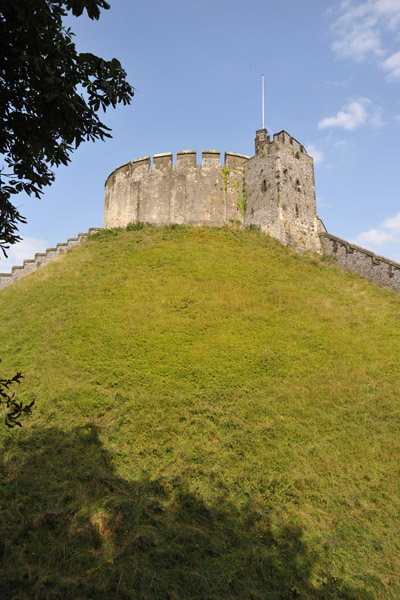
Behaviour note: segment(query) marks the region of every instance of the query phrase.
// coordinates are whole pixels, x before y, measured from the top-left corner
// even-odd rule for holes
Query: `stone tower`
[[[324,228],[316,213],[316,207],[313,160],[306,152],[304,147],[285,131],[273,135],[272,142],[265,128],[256,132],[255,155],[251,157],[226,151],[222,167],[219,150],[203,150],[201,164],[197,164],[195,151],[177,152],[176,166],[171,153],[154,155],[152,164],[149,156],[126,163],[112,172],[106,182],[103,227],[124,227],[130,223],[139,221],[162,225],[173,223],[195,225],[210,225],[219,226],[239,221],[244,226],[253,225],[285,244],[291,245],[298,251],[322,251],[319,234]]]
[[[244,164],[244,172],[247,200],[245,225],[258,225],[266,233],[286,244],[293,246],[298,251],[308,250],[321,252],[319,233],[324,228],[316,213],[316,205],[313,160],[306,152],[304,147],[285,131],[274,134],[272,143],[265,129],[256,131],[255,148],[255,155]]]

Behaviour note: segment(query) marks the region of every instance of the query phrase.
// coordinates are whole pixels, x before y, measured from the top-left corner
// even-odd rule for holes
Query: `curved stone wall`
[[[177,152],[176,166],[173,166],[172,153],[154,155],[152,168],[149,156],[126,163],[114,170],[108,178],[105,185],[104,228],[123,227],[132,222],[147,222],[159,225],[174,223],[180,224],[221,226],[231,220],[244,222],[243,197],[244,180],[243,167],[249,157],[241,154],[226,152],[223,167],[220,162],[220,152],[215,150],[202,150],[202,164],[196,164],[196,150]]]

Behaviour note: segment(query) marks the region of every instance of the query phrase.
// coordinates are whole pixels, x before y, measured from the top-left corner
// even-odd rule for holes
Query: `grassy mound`
[[[84,246],[0,292],[1,370],[6,377],[21,369],[25,377],[18,398],[27,402],[36,397],[35,411],[20,431],[0,427],[0,590],[6,599],[219,599],[388,599],[400,597],[399,540],[399,492],[400,416],[399,396],[400,296],[346,274],[326,259],[297,255],[256,231],[145,227],[139,230],[100,232]]]

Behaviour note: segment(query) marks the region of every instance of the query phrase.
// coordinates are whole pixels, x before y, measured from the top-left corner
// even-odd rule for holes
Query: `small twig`
[[[119,588],[120,586],[121,579],[122,577],[122,573],[123,575],[122,570],[121,572],[118,584],[116,591],[116,596],[117,598]]]
[[[15,399],[15,392],[11,394],[9,392],[9,387],[16,383],[20,384],[20,382],[23,376],[19,371],[12,379],[0,379],[0,406],[2,405],[6,412],[5,419],[5,425],[10,428],[17,426],[22,427],[21,421],[19,420],[23,413],[32,413],[31,409],[35,402],[34,400],[28,405],[24,406],[22,402],[18,403]]]

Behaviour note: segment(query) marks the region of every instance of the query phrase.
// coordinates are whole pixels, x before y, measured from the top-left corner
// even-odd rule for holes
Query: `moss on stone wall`
[[[237,208],[243,221],[244,221],[247,213],[247,194],[245,182],[243,181],[241,193],[238,195],[237,202]]]

